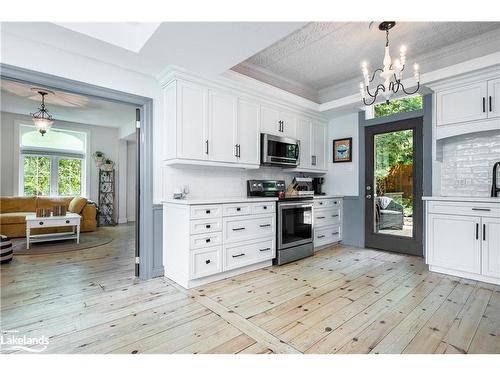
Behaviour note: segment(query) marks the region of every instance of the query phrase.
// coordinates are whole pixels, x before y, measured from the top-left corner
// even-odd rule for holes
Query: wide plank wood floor
[[[500,288],[492,285],[428,272],[421,258],[367,249],[337,246],[318,252],[312,257],[280,267],[269,267],[187,291],[164,277],[142,282],[133,277],[133,225],[121,225],[114,228],[100,228],[114,237],[110,244],[88,250],[41,256],[19,256],[10,264],[1,266],[1,331],[17,330],[17,335],[49,337],[50,342],[44,353],[353,353],[500,353]],[[6,350],[5,344],[1,352],[22,353],[18,350]]]

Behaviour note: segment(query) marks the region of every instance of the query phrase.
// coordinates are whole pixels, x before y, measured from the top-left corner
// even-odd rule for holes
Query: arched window
[[[53,128],[43,136],[36,130],[34,126],[21,124],[19,128],[20,164],[20,194],[26,196],[41,195],[62,196],[85,195],[85,163],[86,157],[87,133]]]

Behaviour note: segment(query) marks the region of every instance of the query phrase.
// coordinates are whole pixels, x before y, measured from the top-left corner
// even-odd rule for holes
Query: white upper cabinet
[[[260,121],[260,104],[242,99],[238,99],[237,110],[237,139],[236,144],[237,158],[239,163],[259,165],[260,163],[260,135],[259,131]]]
[[[296,138],[296,117],[293,113],[286,110],[275,108],[270,106],[262,105],[261,110],[261,132],[280,136]]]
[[[299,168],[304,169],[311,169],[312,151],[312,120],[307,118],[299,118],[297,122],[297,127],[296,131],[297,139],[300,141],[299,154],[300,163]]]
[[[327,129],[324,123],[320,123],[315,121],[312,126],[312,149],[311,164],[314,169],[325,170],[327,169],[326,160],[327,162]]]
[[[488,82],[488,118],[500,117],[500,78],[496,79],[490,80]]]
[[[236,158],[237,154],[236,145],[237,109],[237,97],[220,91],[213,90],[209,90],[209,108],[208,112],[209,116],[208,138],[208,158],[213,161],[228,162],[237,162]]]
[[[483,81],[463,86],[437,92],[436,99],[437,121],[437,125],[443,125],[469,121],[485,119],[488,115],[487,110],[487,82]]]
[[[177,157],[188,159],[207,159],[208,155],[206,147],[207,135],[207,113],[208,91],[205,87],[185,82],[178,82],[177,87],[178,92],[177,99]]]
[[[487,276],[500,278],[500,219],[491,217],[487,218],[483,216],[482,221],[482,273]]]

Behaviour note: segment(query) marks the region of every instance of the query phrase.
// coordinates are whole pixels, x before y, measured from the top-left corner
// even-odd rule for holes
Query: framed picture
[[[333,140],[333,163],[342,162],[352,162],[352,138],[344,138],[342,139],[337,139]]]

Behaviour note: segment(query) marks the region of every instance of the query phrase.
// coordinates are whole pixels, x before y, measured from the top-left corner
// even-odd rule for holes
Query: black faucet
[[[497,183],[497,168],[500,166],[500,162],[496,162],[493,167],[492,187],[491,190],[491,197],[498,197],[498,193],[500,192],[500,188]]]

